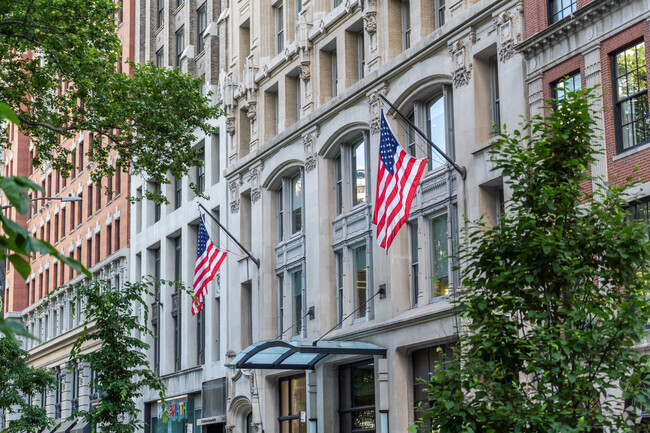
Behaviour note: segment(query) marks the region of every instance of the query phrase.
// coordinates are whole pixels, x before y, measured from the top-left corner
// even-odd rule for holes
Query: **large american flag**
[[[381,116],[379,164],[377,182],[377,190],[373,221],[377,226],[377,243],[383,248],[387,250],[403,224],[407,221],[413,197],[415,193],[426,164],[426,159],[417,159],[408,154],[397,141],[390,128],[385,118],[382,109]]]
[[[201,311],[207,289],[207,285],[214,277],[216,273],[226,256],[226,253],[218,250],[211,241],[202,218],[200,218],[197,243],[197,255],[195,267],[193,290],[192,315],[194,315]]]

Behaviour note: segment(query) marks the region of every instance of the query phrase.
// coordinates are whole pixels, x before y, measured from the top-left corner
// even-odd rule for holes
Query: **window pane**
[[[354,307],[355,309],[366,302],[366,290],[367,286],[366,279],[366,248],[364,245],[363,247],[357,248],[353,250],[354,266]],[[355,314],[355,318],[361,318],[366,316],[366,308],[360,308]]]
[[[374,364],[371,363],[354,368],[352,374],[352,385],[353,389],[352,400],[352,404],[354,407],[365,406],[371,406],[375,404],[375,395],[374,372]]]
[[[297,322],[293,329],[293,335],[300,335],[302,332],[302,321],[299,321],[303,314],[302,309],[302,271],[297,271],[292,274],[292,283],[293,305],[294,314],[293,317],[293,321]]]
[[[448,240],[447,223],[447,214],[443,214],[431,220],[431,247],[433,284],[432,291],[432,297],[447,295],[449,287],[448,274],[447,244]]]
[[[443,152],[447,153],[445,123],[445,105],[444,96],[441,96],[428,105],[427,110],[427,124],[429,139],[440,148]],[[431,158],[432,169],[444,165],[444,159],[434,151],[434,153]]]
[[[282,188],[277,194],[277,214],[278,236],[278,242],[282,241],[284,236],[283,233],[283,213],[284,215],[283,197]]]
[[[298,175],[291,180],[292,214],[292,234],[301,231],[302,227],[302,184],[301,175]]]
[[[292,379],[292,385],[291,406],[292,414],[297,414],[301,411],[306,411],[306,381],[305,376],[300,376],[300,377]]]
[[[356,145],[353,149],[353,205],[366,202],[365,170],[365,143],[362,141]]]

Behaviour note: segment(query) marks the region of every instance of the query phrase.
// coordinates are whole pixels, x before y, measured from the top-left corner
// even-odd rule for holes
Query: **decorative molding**
[[[473,65],[470,58],[469,45],[461,39],[449,45],[448,49],[452,62],[452,79],[455,88],[457,88],[468,84],[471,76]],[[470,34],[470,41],[474,39]]]
[[[232,115],[228,115],[226,119],[226,129],[227,133],[231,136],[234,136],[235,132],[235,117]]]
[[[317,161],[318,157],[316,153],[316,140],[321,132],[317,126],[315,129],[303,136],[303,140],[305,155],[305,171],[310,172],[317,167]]]
[[[229,188],[231,201],[230,204],[230,212],[234,214],[239,212],[240,203],[239,192],[239,182],[236,180],[234,180],[229,183]]]
[[[299,67],[300,78],[305,82],[309,80],[310,78],[310,61],[308,60],[303,60],[298,67]]]
[[[251,187],[251,202],[254,203],[258,201],[261,197],[261,183],[260,181],[261,177],[261,173],[263,169],[263,163],[250,168],[249,172],[250,176],[250,180],[249,180]]]
[[[376,11],[368,11],[363,14],[364,23],[364,28],[366,32],[370,35],[374,34],[377,30]]]
[[[370,117],[370,133],[375,134],[379,133],[380,129],[380,116],[381,108],[380,99],[377,92],[381,92],[385,94],[388,92],[388,83],[384,82],[382,86],[374,90],[366,95],[366,100],[369,106]]]
[[[522,12],[523,5],[518,4],[515,9],[514,13],[511,11],[504,11],[493,18],[493,24],[497,32],[498,50],[498,57],[500,62],[505,62],[514,56],[516,52],[515,45],[519,43],[523,40],[522,23]]]
[[[247,117],[251,120],[255,120],[257,115],[256,108],[256,101],[254,100],[250,100],[252,101],[248,101],[246,108],[247,112]]]

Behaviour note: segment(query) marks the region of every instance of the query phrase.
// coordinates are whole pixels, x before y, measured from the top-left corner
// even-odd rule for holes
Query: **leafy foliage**
[[[563,101],[546,101],[557,108],[524,124],[522,130],[499,136],[493,158],[513,194],[500,226],[489,228],[477,221],[468,231],[468,245],[459,256],[466,264],[458,305],[465,328],[461,334],[460,362],[434,372],[429,386],[431,407],[419,424],[440,432],[561,432],[630,431],[639,420],[638,405],[646,406],[648,356],[633,348],[643,339],[650,314],[647,300],[649,285],[648,226],[626,221],[626,189],[595,179],[600,185],[591,193],[589,167],[594,162],[595,116],[587,100],[596,96],[594,88],[569,94]]]
[[[33,396],[37,393],[45,393],[49,387],[55,386],[55,379],[51,372],[46,369],[27,366],[28,353],[20,347],[20,342],[14,338],[0,337],[0,381],[0,413],[3,411],[19,415],[18,419],[11,421],[8,427],[2,431],[8,433],[31,431],[37,431],[48,426],[50,420],[47,416],[45,410],[39,407],[28,405],[25,396]]]
[[[101,389],[103,393],[97,406],[89,410],[77,412],[91,425],[100,425],[103,432],[128,433],[138,431],[143,427],[137,416],[139,412],[135,399],[142,394],[142,390],[146,387],[159,392],[160,398],[164,400],[165,388],[161,378],[151,370],[145,354],[150,347],[144,340],[146,335],[152,335],[146,324],[148,323],[148,308],[144,299],[146,295],[152,295],[150,288],[156,283],[152,280],[145,278],[139,283],[124,282],[119,289],[112,287],[108,282],[101,280],[93,280],[85,284],[80,284],[75,287],[75,298],[83,300],[85,320],[84,330],[73,346],[70,358],[72,362],[88,361],[90,367],[97,375],[90,385],[96,389]],[[98,350],[88,353],[84,351],[85,346],[92,341],[101,341],[101,346]],[[143,323],[134,308],[137,302],[145,312]]]
[[[116,72],[116,65],[122,60],[122,49],[116,31],[118,6],[114,0],[14,0],[0,3],[0,81],[5,84],[0,90],[0,99],[17,113],[22,131],[32,138],[38,151],[35,164],[48,160],[55,169],[67,174],[75,162],[70,160],[70,152],[63,144],[64,140],[85,131],[92,133],[92,141],[86,148],[88,157],[93,162],[91,175],[95,180],[112,174],[115,169],[145,173],[155,181],[165,183],[168,172],[178,179],[191,167],[200,164],[197,150],[192,147],[195,131],[214,132],[208,121],[221,113],[219,106],[210,106],[209,98],[199,92],[200,79],[170,68],[157,68],[153,63],[128,65],[133,75]],[[107,163],[110,152],[119,155],[115,167]]]

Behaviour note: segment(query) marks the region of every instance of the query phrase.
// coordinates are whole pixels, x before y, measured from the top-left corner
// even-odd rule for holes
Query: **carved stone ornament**
[[[225,426],[225,429],[227,433],[232,433],[234,431],[235,427],[235,425],[231,424]]]
[[[522,37],[522,33],[520,30],[521,16],[520,9],[518,6],[515,14],[510,11],[505,11],[493,18],[493,24],[497,32],[498,38],[498,57],[501,62],[504,62],[511,58],[515,53],[515,44],[521,42]]]
[[[229,183],[230,199],[231,197],[230,208],[231,213],[238,213],[240,204],[239,195],[239,186],[237,180],[234,180]]]
[[[369,104],[370,124],[370,134],[376,134],[380,132],[380,99],[377,92],[387,93],[387,87],[385,84],[384,87],[376,90],[366,96],[367,103]]]
[[[256,116],[257,116],[256,109],[256,101],[249,101],[247,105],[247,115],[249,119],[254,120],[255,120]]]
[[[305,82],[309,80],[310,78],[310,61],[306,60],[302,61],[300,65],[299,64],[300,78]]]
[[[377,31],[376,11],[369,11],[364,13],[363,17],[365,24],[365,31],[369,34],[373,34]]]
[[[319,135],[319,130],[317,127],[313,132],[309,133],[303,137],[303,141],[305,153],[305,171],[310,172],[317,167],[317,157],[315,149],[316,147],[316,140]]]
[[[452,80],[455,88],[468,84],[470,79],[473,66],[468,59],[469,52],[467,45],[461,40],[459,40],[449,46],[449,52],[452,58]]]
[[[227,133],[232,137],[235,133],[235,117],[231,115],[229,115],[226,119],[226,127]]]
[[[250,174],[251,196],[251,202],[254,203],[258,201],[261,197],[261,184],[260,186],[261,173],[263,166],[259,165],[250,169]]]

